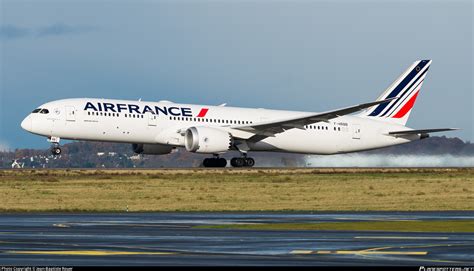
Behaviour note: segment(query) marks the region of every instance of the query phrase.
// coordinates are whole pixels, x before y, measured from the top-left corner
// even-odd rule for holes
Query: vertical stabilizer
[[[409,117],[429,68],[432,62],[431,60],[418,60],[411,65],[405,72],[387,88],[377,100],[378,101],[398,97],[398,98],[388,102],[380,104],[370,108],[366,111],[361,113],[359,116],[376,119],[398,124],[405,125]]]

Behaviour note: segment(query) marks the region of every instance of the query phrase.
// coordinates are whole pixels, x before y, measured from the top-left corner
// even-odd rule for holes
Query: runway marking
[[[294,250],[289,253],[291,254],[295,254],[299,255],[306,254],[330,254],[351,255],[426,255],[429,253],[426,251],[386,251],[364,250],[353,250],[355,251],[349,250],[327,251],[324,250],[320,251],[297,250]]]
[[[44,255],[70,255],[93,256],[104,256],[125,255],[171,255],[177,253],[167,252],[148,252],[126,251],[111,251],[89,250],[64,250],[62,251],[6,251],[6,253],[13,254],[21,254]]]
[[[53,224],[54,227],[67,228],[71,227],[70,226],[66,224]]]
[[[407,236],[355,236],[354,239],[404,239],[423,240],[447,240],[450,238],[448,237],[425,237]]]
[[[408,252],[402,251],[335,251],[335,254],[351,254],[370,255],[426,255],[429,253],[426,251],[406,251]]]
[[[357,255],[426,255],[429,253],[426,251],[386,251],[387,249],[391,249],[394,247],[378,247],[362,250],[338,250],[334,251],[326,250],[313,251],[309,250],[294,250],[289,253],[293,254],[339,254],[346,255],[350,254]]]
[[[311,254],[314,252],[311,250],[294,250],[289,253],[293,254]]]
[[[120,223],[113,223],[93,222],[85,222],[83,223],[77,223],[57,224],[53,224],[53,226],[55,226],[59,227],[63,224],[65,227],[78,226],[97,226],[95,225],[102,226],[108,226],[139,227],[155,227],[176,228],[190,228],[193,226],[185,225],[178,225],[170,223],[171,224],[140,224]]]

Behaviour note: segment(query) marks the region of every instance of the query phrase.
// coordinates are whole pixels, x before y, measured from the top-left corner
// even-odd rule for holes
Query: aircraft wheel
[[[51,153],[54,155],[60,155],[62,151],[61,148],[57,147],[55,147],[51,149]]]
[[[227,160],[223,158],[205,158],[203,161],[203,166],[206,167],[225,167],[227,164]]]
[[[215,159],[217,160],[218,167],[226,167],[227,163],[227,160],[224,158]]]
[[[253,167],[255,164],[255,162],[253,158],[245,158],[245,166],[248,167]]]
[[[231,159],[231,165],[234,167],[241,167],[245,166],[245,162],[244,158],[240,158],[236,157]]]

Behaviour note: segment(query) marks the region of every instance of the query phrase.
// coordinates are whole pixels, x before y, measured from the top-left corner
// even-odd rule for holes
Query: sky
[[[48,148],[47,140],[20,129],[21,120],[38,105],[57,99],[77,97],[90,97],[156,101],[167,100],[183,103],[257,107],[318,112],[375,100],[408,66],[418,59],[433,59],[432,64],[408,123],[413,128],[457,127],[462,130],[445,134],[474,142],[473,35],[473,1],[267,1],[122,1],[89,0],[75,1],[45,1],[0,0],[0,149],[27,148]]]

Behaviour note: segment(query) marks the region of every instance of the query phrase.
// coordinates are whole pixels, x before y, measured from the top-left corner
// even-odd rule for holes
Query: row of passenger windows
[[[231,120],[215,119],[202,118],[182,117],[178,117],[174,116],[169,118],[172,120],[185,121],[204,122],[211,123],[234,124],[252,124],[252,121]],[[88,115],[103,116],[116,117],[120,117],[120,113],[88,112]],[[328,126],[307,125],[303,127],[307,129],[322,130],[329,130]],[[127,118],[144,118],[144,115],[136,114],[123,114]],[[32,113],[41,113],[46,114],[50,112],[46,109],[35,109]],[[341,131],[341,127],[334,127],[334,131]],[[156,116],[153,117],[156,119]]]
[[[233,120],[215,119],[201,118],[183,117],[170,117],[170,120],[186,121],[203,122],[213,123],[230,124],[251,124],[254,122],[250,121]]]
[[[120,114],[118,113],[114,113],[92,112],[88,112],[88,115],[103,116],[116,117],[120,117]],[[144,118],[144,115],[136,114],[125,114],[123,115],[127,118]]]
[[[172,116],[174,117],[170,117],[170,120],[186,121],[203,122],[213,123],[232,124],[250,124],[253,122],[251,121],[232,120],[214,119],[201,118],[183,117],[178,117]],[[88,115],[100,116],[119,117],[120,117],[120,113],[115,113],[93,112],[87,112]],[[144,118],[144,115],[136,114],[124,114],[124,117],[129,118]],[[156,116],[153,117],[156,119]]]
[[[119,113],[115,113],[91,112],[87,112],[87,115],[92,116],[116,117],[120,117],[120,115]],[[125,114],[123,115],[127,118],[142,119],[145,117],[143,115],[135,114]]]
[[[322,126],[310,125],[306,125],[305,127],[306,129],[325,130],[329,130],[328,126]],[[334,127],[334,131],[341,131],[341,128],[339,127]]]

